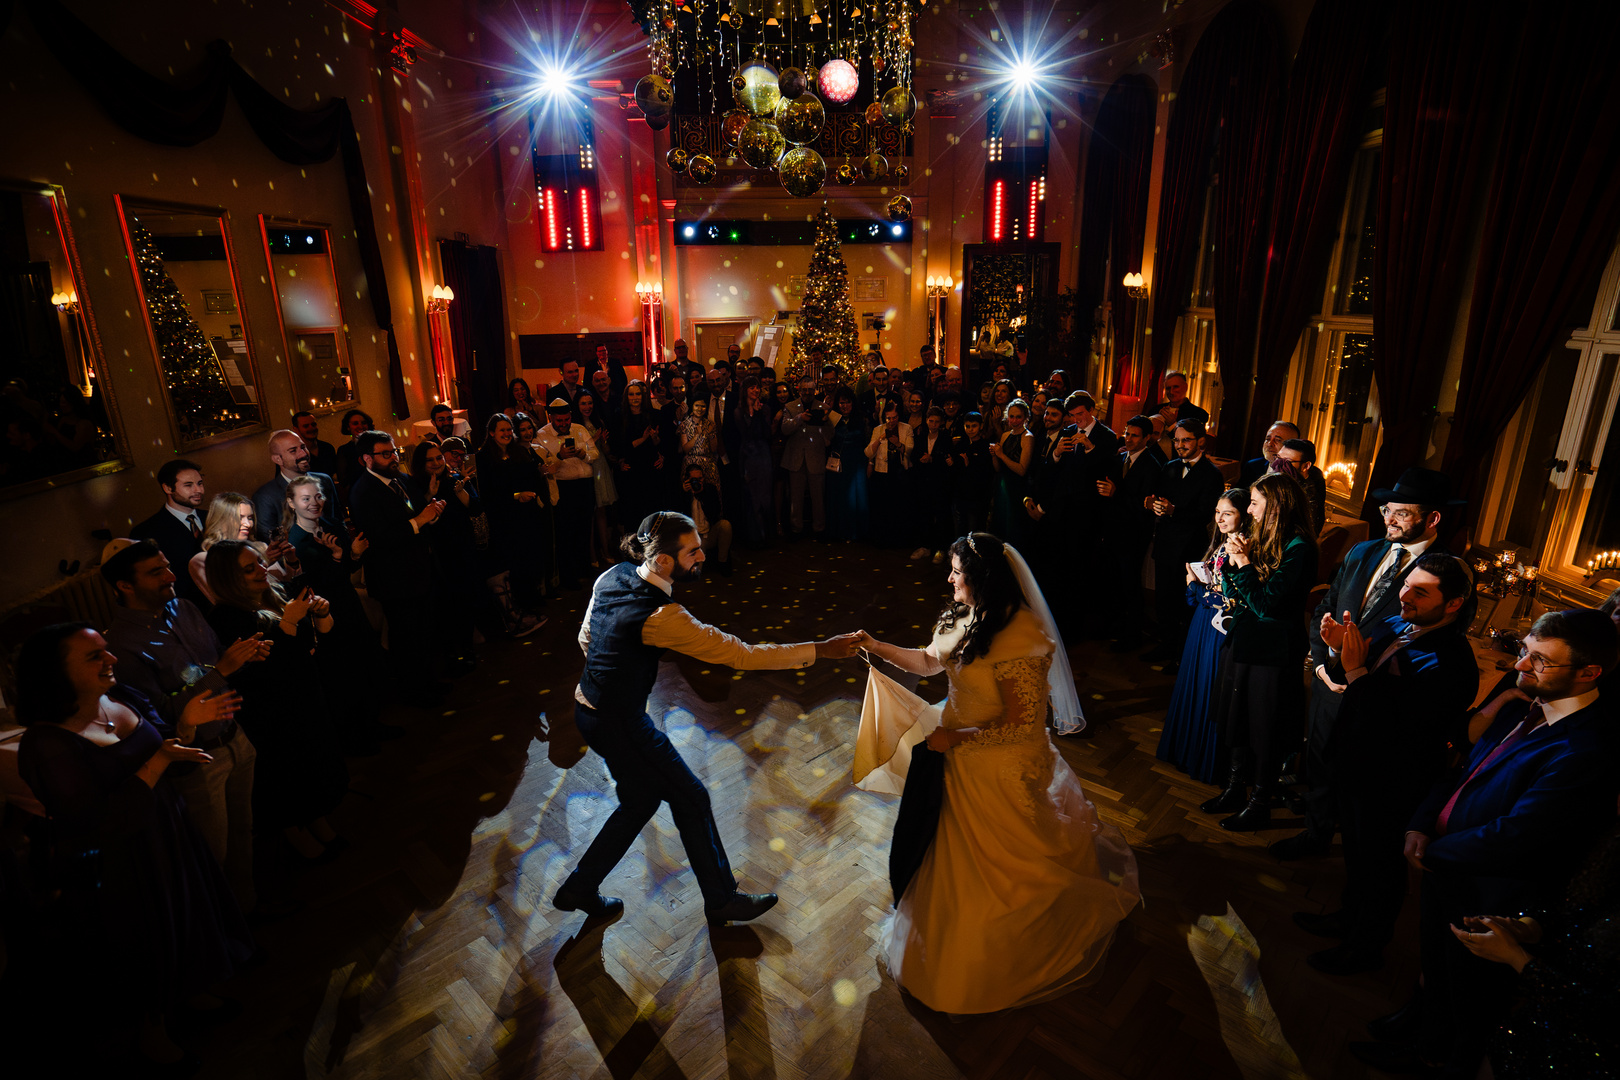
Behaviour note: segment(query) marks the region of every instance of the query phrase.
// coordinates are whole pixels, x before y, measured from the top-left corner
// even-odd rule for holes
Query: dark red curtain
[[[291,108],[262,87],[232,58],[230,44],[218,40],[208,43],[204,62],[177,86],[163,81],[132,63],[56,0],[28,0],[23,5],[48,49],[117,125],[140,138],[164,145],[190,148],[215,135],[222,123],[227,95],[233,93],[249,123],[266,147],[281,160],[300,165],[323,163],[340,154],[373,316],[386,333],[392,410],[397,419],[408,415],[402,368],[394,333],[391,304],[358,137],[346,99],[336,98],[308,111]],[[9,24],[9,5],[0,7],[0,30]]]
[[[1317,0],[1307,23],[1289,80],[1279,143],[1264,293],[1257,332],[1254,397],[1239,447],[1244,452],[1260,443],[1266,428],[1277,415],[1288,366],[1307,320],[1321,305],[1326,270],[1336,238],[1352,162],[1364,132],[1363,123],[1373,87],[1368,76],[1388,30],[1389,0]]]
[[[1402,471],[1425,460],[1474,230],[1476,211],[1487,183],[1506,72],[1513,52],[1514,28],[1523,20],[1516,6],[1503,0],[1435,0],[1399,7],[1392,20],[1373,276],[1374,370],[1382,413],[1382,445],[1373,467],[1369,489],[1389,486]],[[1367,499],[1365,514],[1376,513],[1375,500]]]
[[[1467,327],[1454,425],[1446,446],[1445,468],[1462,491],[1470,491],[1470,515],[1477,512],[1495,443],[1534,382],[1543,361],[1570,326],[1583,325],[1591,312],[1571,309],[1603,271],[1620,229],[1620,76],[1607,53],[1620,30],[1620,6],[1553,10],[1525,22],[1511,78],[1499,162],[1490,188]]]
[[[1116,332],[1128,324],[1130,314],[1120,281],[1126,272],[1140,271],[1154,137],[1157,90],[1151,79],[1133,74],[1114,83],[1102,102],[1087,151],[1077,292],[1082,325],[1088,325],[1092,313],[1105,299],[1112,300]]]
[[[1187,306],[1198,258],[1198,235],[1218,141],[1230,170],[1233,193],[1218,195],[1241,260],[1243,247],[1253,248],[1254,214],[1264,224],[1263,202],[1280,76],[1280,45],[1274,14],[1259,0],[1233,0],[1216,15],[1194,48],[1169,121],[1153,275],[1153,313],[1148,350],[1152,359],[1151,375],[1143,394],[1154,395],[1171,356],[1175,324]],[[1251,276],[1253,295],[1244,292],[1244,271],[1218,269],[1231,254],[1217,246],[1217,284],[1217,309],[1224,302],[1258,308],[1258,275]],[[1266,165],[1240,160],[1243,153],[1264,153]],[[1223,332],[1217,312],[1217,334]]]

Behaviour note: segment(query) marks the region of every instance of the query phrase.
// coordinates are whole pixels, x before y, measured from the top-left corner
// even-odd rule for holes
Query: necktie
[[[1446,833],[1449,819],[1462,792],[1474,778],[1505,752],[1508,747],[1543,724],[1544,720],[1544,709],[1541,701],[1535,701],[1524,718],[1468,776],[1453,793],[1437,818],[1437,831],[1441,836]]]
[[[389,480],[389,487],[402,499],[408,509],[414,509],[411,505],[409,497],[403,485],[397,480]]]
[[[197,518],[195,514],[189,515],[186,520],[193,538],[196,539],[200,537],[202,531]]]
[[[1361,611],[1361,617],[1366,618],[1369,613],[1376,609],[1378,604],[1394,585],[1409,555],[1407,548],[1396,546],[1395,556],[1389,567],[1378,578]]]
[[[1412,624],[1408,623],[1379,655],[1375,663],[1369,666],[1368,671],[1375,671],[1382,667],[1392,659],[1398,651],[1412,642],[1417,635],[1418,628]]]
[[[1134,463],[1132,457],[1127,453],[1121,453],[1122,463],[1122,477],[1128,474],[1131,468]]]

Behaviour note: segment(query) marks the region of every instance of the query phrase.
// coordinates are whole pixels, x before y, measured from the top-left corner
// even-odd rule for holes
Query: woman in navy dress
[[[834,410],[839,416],[830,441],[826,479],[826,502],[829,534],[836,539],[852,541],[865,539],[868,523],[868,499],[865,450],[868,433],[856,409],[854,392],[845,386],[836,392]],[[831,464],[835,456],[839,463],[835,471]]]
[[[750,544],[762,544],[772,532],[772,416],[770,405],[761,398],[762,388],[757,378],[747,377],[740,383],[744,398],[734,413],[733,421],[740,435],[739,452],[746,507],[745,538]]]
[[[181,796],[168,780],[169,770],[211,761],[209,754],[190,744],[198,726],[232,717],[239,701],[235,694],[204,692],[191,699],[172,731],[143,695],[116,684],[113,657],[102,638],[86,623],[51,625],[31,635],[18,655],[17,717],[27,728],[20,742],[18,766],[22,777],[48,812],[53,883],[61,890],[56,912],[67,920],[55,958],[58,971],[82,991],[89,985],[105,1006],[97,1019],[74,1025],[73,1040],[94,1040],[101,1031],[120,1031],[120,1017],[140,1018],[139,1052],[154,1063],[175,1066],[185,1055],[168,1037],[163,1017],[183,1005],[205,1012],[223,1007],[208,995],[253,953],[250,935],[218,863],[187,817]]]
[[[1202,783],[1215,783],[1226,759],[1220,750],[1220,733],[1214,718],[1214,703],[1232,601],[1221,592],[1221,577],[1228,558],[1225,548],[1227,536],[1247,530],[1249,493],[1245,487],[1227,490],[1219,499],[1213,524],[1211,544],[1201,564],[1201,573],[1187,569],[1187,602],[1195,608],[1156,755]]]

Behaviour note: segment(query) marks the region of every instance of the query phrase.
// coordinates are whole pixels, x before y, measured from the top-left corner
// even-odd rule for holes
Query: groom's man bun
[[[660,555],[676,556],[679,550],[682,536],[698,531],[695,522],[687,515],[670,511],[660,511],[649,515],[642,520],[635,534],[626,536],[621,543],[621,550],[630,558],[639,563],[653,559]]]

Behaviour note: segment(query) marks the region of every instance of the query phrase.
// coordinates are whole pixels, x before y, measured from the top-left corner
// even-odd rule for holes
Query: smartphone
[[[1059,435],[1063,438],[1073,438],[1078,434],[1079,429],[1077,424],[1071,423],[1061,429]]]
[[[575,440],[572,436],[564,438],[563,443],[564,448],[571,449],[575,448]]]

